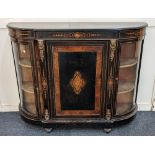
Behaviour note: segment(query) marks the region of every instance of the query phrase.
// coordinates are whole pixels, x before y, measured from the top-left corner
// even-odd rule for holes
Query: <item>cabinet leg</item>
[[[106,133],[110,133],[112,130],[112,128],[104,128],[104,130]]]
[[[53,130],[53,128],[44,128],[44,130],[48,133],[52,132]]]

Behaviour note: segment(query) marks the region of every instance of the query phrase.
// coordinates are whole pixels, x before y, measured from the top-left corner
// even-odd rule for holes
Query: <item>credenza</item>
[[[106,132],[110,132],[113,125],[123,122],[127,122],[135,116],[137,109],[137,96],[143,45],[147,23],[137,22],[127,22],[121,23],[117,22],[113,23],[78,22],[42,23],[9,23],[8,25],[9,33],[11,40],[16,71],[20,102],[19,110],[22,117],[25,120],[34,124],[42,125],[47,131],[51,131],[54,126],[60,124],[97,124],[101,125]]]

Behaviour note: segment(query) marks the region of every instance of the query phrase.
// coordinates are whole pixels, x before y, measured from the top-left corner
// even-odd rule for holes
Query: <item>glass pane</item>
[[[19,47],[19,58],[21,59],[25,59],[29,60],[30,58],[30,50],[28,44],[20,44]]]
[[[19,55],[18,44],[14,42],[12,42],[13,51],[14,55],[15,65],[17,77],[18,86],[20,101],[22,103],[20,103],[23,108],[23,103],[22,90],[21,91],[22,86],[21,73],[19,67],[18,63],[19,65]]]
[[[140,50],[137,46],[141,43],[139,42],[134,41],[132,42],[126,42],[120,43],[121,51],[120,61],[119,78],[118,88],[117,101],[117,105],[116,114],[119,115],[124,114],[130,110],[133,106],[134,92],[136,79],[136,75],[138,58],[138,54],[136,54],[140,52]]]
[[[35,97],[34,93],[33,80],[32,71],[32,67],[30,59],[30,47],[28,43],[26,44],[19,44],[19,49],[18,46],[16,43],[13,43],[14,51],[16,62],[17,71],[19,87],[21,102],[22,107],[28,112],[34,114],[36,114]]]

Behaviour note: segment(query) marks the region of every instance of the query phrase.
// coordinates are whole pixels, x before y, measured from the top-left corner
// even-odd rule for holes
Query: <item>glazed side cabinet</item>
[[[17,78],[18,87],[19,91],[20,103],[19,107],[21,116],[26,120],[32,123],[43,125],[45,128],[50,130],[56,124],[79,124],[83,123],[88,124],[101,124],[106,131],[110,131],[111,125],[121,122],[129,120],[135,116],[137,109],[136,101],[138,88],[138,83],[140,72],[140,68],[145,31],[147,24],[145,23],[9,23],[8,26],[9,32],[11,39]]]

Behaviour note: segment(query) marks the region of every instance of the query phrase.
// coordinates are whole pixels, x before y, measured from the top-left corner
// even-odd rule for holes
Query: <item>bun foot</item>
[[[112,128],[104,128],[104,130],[106,133],[110,133],[112,130]]]
[[[44,130],[48,133],[52,132],[53,130],[53,128],[44,128]]]

